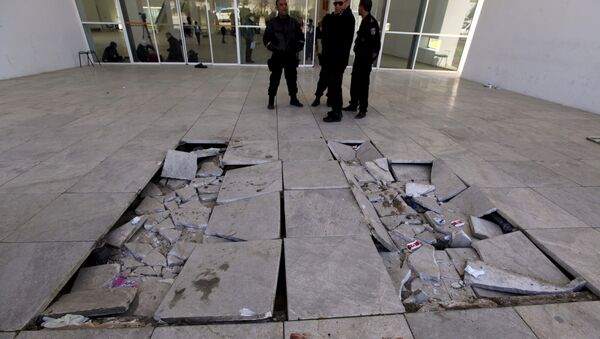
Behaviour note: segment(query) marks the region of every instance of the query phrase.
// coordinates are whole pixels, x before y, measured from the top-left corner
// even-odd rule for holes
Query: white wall
[[[464,78],[484,83],[493,83],[505,89],[593,112],[600,114],[600,0],[485,0],[462,75]]]
[[[87,49],[77,11],[73,0],[1,0],[0,5],[0,79],[5,79],[79,66],[77,55],[78,51]]]

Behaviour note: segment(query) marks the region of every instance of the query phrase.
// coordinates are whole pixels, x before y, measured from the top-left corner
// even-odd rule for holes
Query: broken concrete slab
[[[453,248],[462,248],[471,247],[472,243],[472,240],[470,236],[463,230],[459,230],[457,231],[452,233],[450,241],[449,246]]]
[[[217,203],[221,204],[265,194],[282,191],[282,163],[278,161],[269,163],[231,170],[227,171],[217,198]]]
[[[436,188],[436,195],[440,201],[447,201],[468,188],[462,181],[443,160],[439,159],[433,161],[431,172],[431,182]]]
[[[131,243],[126,243],[125,246],[134,257],[138,260],[143,260],[150,251],[152,251],[153,247],[149,244],[144,243],[130,242]]]
[[[211,209],[203,205],[199,200],[193,200],[181,205],[179,209],[176,210],[171,213],[171,217],[175,226],[182,226],[194,228],[203,228],[207,226],[209,218],[211,211]]]
[[[156,277],[144,277],[139,281],[138,292],[137,296],[131,304],[129,309],[126,315],[141,317],[151,319],[163,299],[170,288],[172,284],[170,281]]]
[[[280,238],[281,213],[280,206],[281,203],[279,191],[244,200],[216,206],[214,208],[207,227],[207,232],[232,235],[237,238],[247,240],[276,239]]]
[[[407,263],[413,272],[415,272],[422,280],[440,282],[441,276],[440,269],[436,261],[435,256],[435,248],[429,245],[425,244],[423,246],[414,252],[409,254],[407,259]]]
[[[562,188],[550,187],[545,187],[543,188],[537,188],[536,191],[562,208],[575,216],[584,223],[592,227],[600,227],[600,212],[597,207],[600,205],[600,187],[566,187]]]
[[[145,264],[149,266],[167,266],[167,264],[165,256],[160,252],[158,248],[154,248],[154,249],[147,253],[141,261]]]
[[[285,191],[284,195],[286,237],[291,238],[297,237],[332,236],[336,236],[360,234],[369,234],[369,230],[364,219],[360,209],[349,189],[330,190]]]
[[[193,153],[182,152],[173,150],[169,150],[166,156],[161,174],[161,177],[185,180],[191,180],[195,177],[197,169],[197,156]]]
[[[160,200],[155,197],[145,197],[140,203],[135,210],[136,215],[140,216],[146,214],[150,214],[157,213],[165,211],[165,207],[161,198]]]
[[[465,277],[464,281],[468,285],[496,291],[519,294],[532,295],[555,294],[572,292],[581,290],[586,285],[586,281],[582,278],[578,278],[565,285],[557,285],[525,275],[517,273],[488,264],[482,261],[468,261],[465,270]]]
[[[450,311],[418,313],[407,314],[406,318],[414,336],[417,338],[443,338],[449,335],[456,338],[496,338],[500,333],[503,338],[536,339],[536,337],[525,323],[512,308],[498,308],[496,309],[477,309],[461,311]]]
[[[223,165],[252,165],[276,161],[278,158],[278,145],[276,140],[244,140],[240,141],[234,140],[229,143],[223,159]]]
[[[279,159],[284,161],[295,160],[333,160],[332,156],[326,143],[322,140],[318,139],[319,140],[284,140],[286,141],[279,140]]]
[[[208,244],[197,246],[156,312],[155,318],[170,323],[177,322],[196,323],[212,321],[245,321],[271,318],[273,311],[281,251],[281,240],[258,240],[247,242]]]
[[[308,161],[288,161],[283,164],[284,187],[286,190],[303,189],[325,189],[346,188],[350,187],[337,161]]]
[[[384,157],[374,146],[369,140],[359,145],[356,151],[356,156],[359,161],[364,164],[368,161],[375,161],[373,160],[384,158]]]
[[[119,264],[104,264],[106,265],[101,265],[81,268],[71,289],[71,292],[75,292],[87,290],[93,290],[111,287],[113,278],[119,273],[121,268]]]
[[[521,306],[515,307],[515,310],[539,338],[592,338],[598,335],[600,320],[600,302],[596,301],[583,302],[529,306]]]
[[[224,151],[224,149],[218,148],[208,148],[206,149],[198,149],[194,150],[194,152],[198,159],[211,157],[219,155],[220,153]]]
[[[352,146],[344,144],[339,142],[333,141],[328,141],[327,144],[331,152],[334,156],[336,160],[341,161],[352,161],[356,159],[356,151]]]
[[[195,175],[197,177],[202,177],[200,178],[209,177],[218,177],[223,174],[223,170],[221,167],[220,161],[217,156],[216,158],[210,158],[203,161],[200,165],[200,167]]]
[[[348,163],[344,162],[340,162],[341,168],[348,181],[356,185],[360,185],[372,182],[376,182],[375,178],[371,175],[368,172],[364,167],[358,164]]]
[[[179,198],[181,203],[185,203],[187,202],[198,198],[197,195],[196,188],[195,188],[191,186],[186,186],[184,187],[179,189],[175,191],[176,194]]]
[[[163,193],[157,185],[151,182],[149,182],[139,195],[144,198],[147,197],[154,197],[161,196],[165,195]]]
[[[182,260],[187,260],[188,258],[191,254],[196,246],[196,243],[183,241],[178,241],[171,249],[168,254],[170,256],[174,256],[181,259]]]
[[[466,265],[467,260],[478,260],[480,259],[477,253],[474,249],[470,248],[447,248],[445,250],[455,267],[459,274],[462,276],[464,275],[464,269]]]
[[[237,324],[225,325],[221,324],[215,325],[189,326],[172,326],[158,327],[153,331],[152,339],[179,339],[198,338],[213,339],[236,338],[252,338],[275,339],[281,339],[283,335],[283,323],[280,322],[276,323],[267,323]]]
[[[184,187],[188,184],[189,180],[172,179],[168,179],[166,182],[165,187],[170,190],[173,191],[180,189]],[[167,192],[164,192],[166,196],[164,201],[168,201],[172,199],[167,196]]]
[[[138,216],[134,218],[130,221],[110,231],[105,238],[106,243],[111,246],[118,248],[122,247],[124,243],[128,241],[137,231],[140,227],[144,225],[147,219],[147,216]]]
[[[441,274],[441,281],[452,300],[458,302],[468,302],[474,299],[475,295],[472,289],[464,284],[448,254],[444,251],[435,251],[435,259],[439,267]]]
[[[472,234],[478,239],[485,239],[495,237],[503,234],[502,229],[496,224],[490,221],[472,216],[471,215],[470,220]]]
[[[398,192],[392,189],[387,189],[387,190],[374,193],[369,195],[369,199],[372,203],[377,212],[377,214],[381,217],[396,215],[417,215],[417,212],[409,206],[406,203],[402,198]]]
[[[441,207],[440,206],[436,198],[430,197],[419,196],[415,196],[411,198],[413,202],[427,210],[434,211],[432,212],[438,213],[442,213]]]
[[[163,238],[167,240],[172,244],[174,243],[180,238],[182,231],[177,229],[162,228],[158,230],[158,232]]]
[[[405,192],[407,196],[412,197],[416,197],[420,196],[425,195],[434,191],[435,190],[435,186],[434,185],[430,185],[419,183],[411,182],[407,182],[405,185]]]
[[[399,313],[405,312],[391,280],[373,243],[369,236],[349,236],[347,237],[298,238],[285,238],[285,245],[288,318],[292,320]]]
[[[370,229],[372,234],[384,247],[390,251],[397,251],[398,249],[389,235],[385,227],[381,222],[377,213],[377,212],[365,194],[358,188],[353,185],[351,188],[352,193],[363,213],[365,219]]]
[[[379,252],[379,254],[382,259],[388,273],[396,289],[396,294],[400,297],[400,290],[402,287],[406,274],[406,270],[403,270],[403,256],[398,252]]]
[[[125,313],[138,292],[136,288],[124,288],[104,289],[84,290],[63,295],[43,312],[46,315],[53,317],[59,317],[66,314],[76,314],[88,317],[91,316],[101,316]]]
[[[364,165],[368,172],[376,179],[382,182],[387,183],[394,182],[395,180],[391,173],[389,169],[388,158],[379,158],[381,159],[376,159],[372,161],[367,161]]]
[[[392,174],[393,174],[397,182],[403,183],[410,182],[415,182],[429,184],[431,175],[431,165],[425,164],[391,164],[390,166]]]
[[[407,215],[392,215],[390,216],[381,217],[380,219],[381,221],[388,230],[389,231],[390,231],[396,228],[402,224],[408,217]]]
[[[558,286],[562,286],[567,284],[569,280],[522,232],[514,232],[475,242],[473,246],[478,253],[482,261],[491,265],[520,274],[551,283]]]
[[[309,338],[350,338],[354,337],[369,338],[396,338],[413,339],[412,335],[404,316],[400,315],[391,315],[389,316],[376,316],[352,318],[326,319],[302,321],[289,321],[284,323],[285,333],[284,338],[298,339]]]
[[[130,339],[149,339],[153,332],[153,327],[144,327],[140,328],[96,329],[84,329],[62,330],[58,329],[31,331],[24,331],[19,333],[19,339],[69,339],[92,338]]]
[[[480,218],[486,215],[497,211],[497,207],[495,205],[488,197],[485,192],[476,186],[472,186],[467,189],[456,196],[445,205],[445,209],[466,214],[466,215],[473,216]]]

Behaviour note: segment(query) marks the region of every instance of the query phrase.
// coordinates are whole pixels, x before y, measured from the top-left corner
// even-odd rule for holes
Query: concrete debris
[[[205,206],[199,201],[193,200],[180,206],[178,210],[172,212],[171,217],[176,227],[177,226],[182,226],[194,228],[206,228],[208,223],[209,217],[212,209]]]
[[[147,219],[147,215],[143,215],[134,218],[130,221],[110,231],[105,238],[106,243],[111,246],[118,248],[122,247],[124,243],[128,241],[138,230],[142,226],[144,225]]]
[[[372,161],[368,161],[364,164],[367,170],[373,177],[379,181],[383,182],[385,184],[393,182],[395,180],[391,173],[389,169],[388,158],[381,158]]]
[[[203,187],[217,182],[218,181],[220,182],[222,179],[219,177],[207,176],[209,177],[199,177],[195,178],[190,182],[190,186],[197,188]]]
[[[177,229],[173,229],[163,228],[158,230],[158,232],[160,235],[171,243],[175,243],[180,238],[182,231]]]
[[[340,162],[341,169],[349,182],[354,184],[354,185],[358,186],[362,185],[366,183],[372,183],[376,182],[375,178],[362,166],[358,164],[352,163]]]
[[[166,184],[166,188],[167,188],[172,191],[175,191],[184,187],[187,185],[188,185],[189,181],[187,180],[169,179]],[[167,200],[172,200],[169,198],[164,198]]]
[[[155,270],[153,267],[147,266],[142,266],[133,270],[131,274],[133,276],[159,276],[161,275],[162,269]]]
[[[374,146],[370,141],[368,141],[363,143],[357,148],[356,152],[356,156],[359,161],[364,164],[369,161],[374,161],[383,158],[383,156]]]
[[[460,231],[452,233],[450,243],[450,247],[455,248],[460,248],[471,247],[472,239],[466,234],[464,230],[460,230]]]
[[[106,288],[110,288],[113,278],[119,273],[121,268],[119,264],[106,264],[97,266],[85,267],[80,269],[76,279],[70,292],[76,292],[86,290],[92,290]]]
[[[519,294],[535,295],[564,293],[578,291],[585,287],[586,281],[581,277],[574,280],[563,286],[556,285],[524,275],[507,270],[479,261],[468,261],[465,271],[465,284],[491,290]]]
[[[173,150],[169,150],[166,156],[161,174],[161,177],[186,180],[192,180],[195,176],[197,169],[197,156],[193,153],[182,152]]]
[[[494,204],[481,189],[476,186],[471,186],[448,202],[445,206],[448,210],[455,212],[463,213],[470,216],[474,216],[480,218],[496,211],[497,209]]]
[[[216,193],[212,193],[210,194],[199,194],[199,198],[201,202],[209,203],[210,202],[215,202],[217,199],[218,198],[218,194]]]
[[[414,196],[416,197],[412,197],[412,201],[414,202],[425,209],[428,210],[438,213],[442,213],[440,206],[438,203],[436,198],[420,196]]]
[[[503,234],[502,229],[496,224],[487,220],[471,216],[470,219],[472,232],[474,237],[478,239],[485,239],[501,235]]]
[[[197,177],[218,177],[223,175],[223,169],[221,168],[219,160],[216,158],[212,158],[206,160],[202,162],[199,169],[196,174]]]
[[[163,196],[163,193],[157,185],[151,182],[146,185],[146,186],[139,195],[144,198],[147,197],[152,197]]]
[[[412,197],[422,196],[432,192],[435,190],[435,186],[433,185],[422,184],[420,183],[409,182],[405,184],[405,191],[407,196]]]
[[[126,315],[128,315],[150,319],[154,314],[160,303],[170,288],[171,288],[172,282],[163,279],[151,277],[144,277],[140,282],[138,289],[138,295],[130,306],[130,308]]]
[[[209,148],[207,149],[198,149],[193,152],[199,160],[201,158],[206,158],[216,156],[223,152],[223,150],[219,148]]]
[[[433,161],[431,172],[431,182],[436,188],[436,195],[440,201],[447,201],[468,188],[462,181],[450,168],[443,160],[437,159]]]
[[[416,291],[412,293],[409,297],[404,300],[404,303],[409,304],[422,304],[428,301],[429,301],[429,296],[424,292],[420,290],[416,290]]]
[[[143,260],[153,249],[154,248],[150,245],[145,243],[141,243],[131,242],[130,243],[126,243],[125,246],[134,257],[138,260]]]
[[[191,186],[186,186],[184,187],[179,189],[175,191],[177,195],[180,199],[181,203],[185,203],[194,199],[197,199],[197,195],[196,188],[195,188]]]
[[[353,147],[348,145],[333,141],[328,141],[327,143],[329,148],[337,161],[352,161],[356,159],[356,152]]]
[[[175,211],[175,210],[179,209],[179,205],[177,201],[178,200],[172,200],[164,203],[165,209],[171,212]]]
[[[396,215],[417,215],[417,212],[409,206],[406,203],[402,198],[399,193],[392,189],[388,189],[381,192],[371,194],[367,197],[372,203],[379,216],[382,217]]]
[[[464,275],[464,271],[466,266],[466,262],[469,260],[479,260],[479,256],[475,250],[471,248],[448,248],[445,250],[457,271],[462,276]]]
[[[407,263],[410,268],[418,275],[420,279],[430,281],[439,281],[441,277],[440,269],[435,259],[435,248],[429,245],[425,244],[418,250],[412,253],[408,256]]]
[[[361,209],[370,228],[372,234],[384,247],[390,251],[398,251],[398,249],[389,235],[385,227],[381,222],[378,215],[376,210],[363,192],[358,188],[353,185],[351,188],[353,194],[358,204]]]
[[[44,315],[53,316],[60,316],[68,314],[75,314],[88,317],[95,316],[104,316],[124,313],[128,310],[130,305],[135,297],[137,292],[137,288],[116,288],[114,289],[105,289],[87,290],[66,294],[62,296],[54,303],[44,311]]]
[[[154,197],[146,197],[140,203],[135,210],[136,215],[140,216],[146,214],[151,214],[165,211],[165,207],[164,207],[162,199],[158,199]]]
[[[438,240],[435,234],[429,231],[425,231],[421,233],[420,233],[415,236],[415,238],[423,242],[431,245],[435,245],[436,244]]]
[[[158,249],[154,248],[148,253],[145,256],[142,260],[143,263],[149,266],[167,266],[166,258],[165,257]]]
[[[167,255],[167,265],[168,267],[177,266],[181,266],[184,264],[184,260],[178,257],[171,255]]]

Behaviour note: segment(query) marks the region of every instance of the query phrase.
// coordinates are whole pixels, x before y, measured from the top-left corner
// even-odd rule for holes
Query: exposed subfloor
[[[250,281],[265,279],[272,283],[287,279],[287,317],[264,323],[198,326],[170,326],[136,329],[90,329],[77,332],[19,332],[18,337],[120,336],[138,338],[231,336],[246,337],[299,337],[303,335],[416,338],[490,336],[501,333],[506,337],[598,337],[600,302],[566,302],[520,307],[509,303],[493,308],[403,314],[402,304],[394,299],[386,272],[368,263],[376,252],[359,227],[341,229],[333,223],[321,230],[316,224],[303,231],[300,226],[318,217],[317,208],[336,210],[325,205],[348,194],[348,184],[340,178],[325,142],[361,143],[369,140],[391,164],[424,164],[440,160],[468,186],[478,186],[500,213],[568,275],[585,279],[590,292],[600,294],[600,267],[597,263],[600,237],[600,146],[585,139],[600,130],[600,116],[506,91],[492,89],[448,75],[377,71],[372,74],[371,99],[367,119],[355,120],[347,112],[342,123],[326,124],[321,121],[328,109],[325,105],[310,107],[319,69],[300,69],[298,81],[303,108],[291,107],[283,78],[275,111],[266,110],[266,89],[269,74],[264,68],[212,68],[201,70],[180,66],[106,66],[66,70],[0,82],[0,269],[1,283],[0,338],[10,338],[23,329],[32,329],[39,314],[46,309],[163,164],[166,153],[184,141],[197,144],[230,144],[223,161],[230,165],[270,163],[279,159],[279,174],[278,189],[271,186],[264,192],[282,192],[281,222],[294,232],[282,230],[282,240],[262,240],[247,250],[255,256],[266,259],[263,249],[269,248],[269,276],[258,276]],[[360,304],[335,304],[337,295],[362,289],[371,290]],[[240,191],[233,181],[234,190],[218,198],[218,204],[247,199],[249,193]],[[223,247],[207,243],[202,258]],[[358,257],[365,262],[365,270],[356,270]],[[235,286],[236,270],[226,278]],[[345,99],[349,83],[349,70],[345,79]],[[284,259],[277,278],[279,254]],[[180,319],[171,312],[164,319]],[[240,259],[251,258],[243,250]],[[249,266],[241,261],[241,272]],[[372,300],[386,300],[381,304],[373,304]]]

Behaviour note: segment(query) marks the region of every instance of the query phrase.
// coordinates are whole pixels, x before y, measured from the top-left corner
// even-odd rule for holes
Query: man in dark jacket
[[[102,61],[105,62],[119,62],[123,61],[123,57],[118,54],[117,48],[117,44],[113,41],[108,45],[110,46],[106,47],[103,53]]]
[[[167,58],[166,62],[182,62],[184,61],[183,57],[181,44],[180,40],[176,38],[169,32],[165,33],[169,44],[169,48],[166,50],[169,52]]]
[[[360,104],[360,109],[355,118],[360,119],[365,118],[368,105],[368,100],[370,77],[373,62],[376,60],[380,50],[380,29],[377,21],[370,13],[372,6],[372,0],[361,0],[359,4],[359,15],[363,18],[358,32],[354,47],[355,56],[352,73],[350,93],[351,97],[349,105],[343,108],[344,111],[351,111],[355,112]]]
[[[349,7],[349,0],[338,0],[334,1],[334,14],[323,19],[323,47],[324,65],[327,69],[329,73],[328,90],[328,94],[332,109],[323,120],[326,122],[337,122],[342,120],[342,89],[343,73],[349,62],[349,57],[353,39],[355,22],[354,17]]]
[[[297,69],[299,61],[298,56],[298,52],[302,50],[304,46],[304,36],[301,30],[301,26],[299,22],[289,16],[288,9],[287,0],[276,0],[276,4],[278,15],[268,22],[263,38],[263,42],[267,49],[272,51],[272,55],[268,62],[269,69],[271,73],[268,92],[269,98],[268,109],[274,109],[274,102],[280,82],[282,71],[284,71],[289,94],[291,98],[290,104],[299,107],[303,106],[297,98]]]

